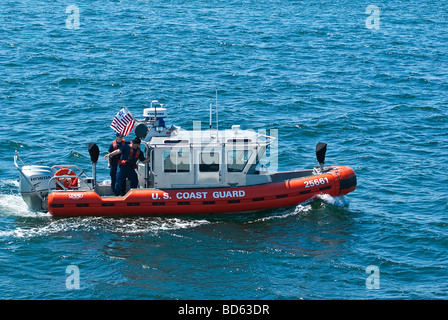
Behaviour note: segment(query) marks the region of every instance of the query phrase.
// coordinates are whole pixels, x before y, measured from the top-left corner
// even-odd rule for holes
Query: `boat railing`
[[[272,136],[270,136],[265,134],[257,133],[257,138],[260,138],[261,137],[266,139],[266,146],[270,145],[276,138]]]

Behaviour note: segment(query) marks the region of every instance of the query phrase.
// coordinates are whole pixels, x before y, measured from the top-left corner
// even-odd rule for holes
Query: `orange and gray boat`
[[[139,215],[179,215],[233,213],[242,213],[296,205],[311,199],[320,194],[327,194],[336,197],[345,195],[355,190],[357,184],[356,173],[348,166],[335,165],[325,166],[326,144],[319,142],[316,146],[316,154],[318,165],[309,169],[279,172],[275,170],[277,165],[276,152],[278,145],[277,133],[271,129],[271,135],[266,135],[265,131],[242,130],[237,124],[226,130],[213,129],[210,122],[210,130],[185,130],[177,126],[165,127],[166,109],[155,100],[143,112],[144,120],[135,122],[134,131],[135,135],[141,138],[145,156],[151,158],[149,163],[139,163],[137,168],[138,182],[137,188],[130,188],[128,183],[123,197],[114,195],[111,184],[96,182],[96,166],[99,156],[99,148],[93,142],[89,146],[89,151],[92,162],[92,172],[91,176],[76,165],[34,166],[25,165],[16,151],[14,162],[20,173],[19,186],[21,195],[31,210],[46,211],[55,216],[116,216]]]

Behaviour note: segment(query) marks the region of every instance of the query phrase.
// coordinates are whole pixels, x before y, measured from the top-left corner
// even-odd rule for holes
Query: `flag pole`
[[[125,106],[123,100],[122,93],[120,90],[120,97],[122,105],[123,108],[128,112],[131,117],[135,120],[134,116],[132,114],[129,109]]]

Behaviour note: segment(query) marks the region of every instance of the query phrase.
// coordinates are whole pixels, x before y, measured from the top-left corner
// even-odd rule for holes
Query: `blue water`
[[[1,128],[0,179],[0,299],[448,299],[448,203],[446,166],[448,155],[448,10],[447,1],[363,1],[173,0],[73,1],[5,0],[0,3],[0,85]],[[244,129],[279,129],[279,170],[309,168],[315,166],[314,145],[320,141],[328,143],[327,163],[352,166],[358,176],[358,189],[343,198],[324,197],[294,207],[247,215],[110,218],[53,218],[48,214],[29,212],[18,191],[18,173],[12,164],[15,149],[27,164],[53,165],[63,163],[77,164],[90,172],[87,143],[96,142],[103,153],[114,136],[109,126],[115,113],[124,105],[139,119],[143,108],[156,98],[168,108],[169,122],[191,130],[194,119],[208,125],[208,105],[214,101],[216,87],[219,95],[219,126],[223,129],[239,123]],[[366,7],[371,4],[379,7],[378,29],[366,27]],[[67,286],[69,265],[78,268],[79,288]],[[79,8],[79,29],[67,18],[76,11],[65,12],[70,4]],[[98,163],[99,180],[109,179],[105,159]],[[365,270],[370,266],[377,266],[377,281]]]

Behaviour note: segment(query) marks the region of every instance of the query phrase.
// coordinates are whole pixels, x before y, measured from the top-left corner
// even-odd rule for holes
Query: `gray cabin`
[[[267,183],[271,182],[271,177],[260,162],[265,155],[267,148],[275,138],[252,130],[242,130],[239,125],[235,125],[230,129],[220,131],[215,129],[205,130],[184,130],[177,126],[165,127],[166,108],[153,101],[150,108],[144,109],[145,120],[136,127],[136,134],[140,136],[145,147],[145,157],[150,157],[150,163],[138,165],[139,188],[175,189],[225,187],[243,186]]]

